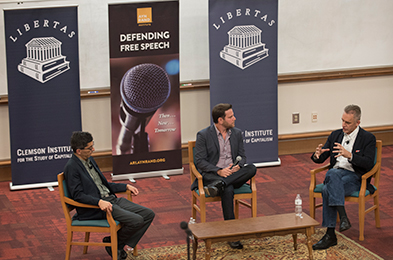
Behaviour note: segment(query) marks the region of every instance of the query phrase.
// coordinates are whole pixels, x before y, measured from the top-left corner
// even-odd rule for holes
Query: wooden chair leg
[[[376,227],[379,228],[381,227],[380,223],[380,219],[379,204],[379,195],[376,195],[374,198],[374,205],[376,206],[375,211],[375,217]]]
[[[364,231],[365,213],[365,202],[364,198],[360,198],[359,201],[359,214],[359,240],[362,241],[364,240]]]
[[[91,232],[85,232],[85,242],[88,242],[89,241],[90,233]],[[84,245],[83,254],[87,254],[88,246],[86,245],[85,247]]]
[[[238,219],[239,217],[239,200],[235,200],[235,208],[234,212],[235,216],[235,219]]]
[[[195,220],[196,218],[196,207],[195,209],[197,202],[197,200],[195,196],[192,196],[192,210],[191,215]]]
[[[251,207],[252,213],[252,217],[257,217],[257,201],[256,197],[257,196],[253,197],[251,202],[252,208]]]
[[[136,245],[133,251],[133,256],[138,256],[138,252],[137,247]]]
[[[204,202],[200,201],[200,209],[201,223],[207,222],[206,221],[206,205],[204,201],[202,201]]]
[[[309,202],[310,212],[310,217],[314,219],[315,219],[315,196],[314,198],[312,194],[310,194]],[[315,232],[315,228],[313,227],[311,227],[311,234],[314,234]]]
[[[73,233],[69,228],[67,234],[67,238],[66,253],[65,260],[69,260],[70,259],[71,249],[71,242],[73,237]]]

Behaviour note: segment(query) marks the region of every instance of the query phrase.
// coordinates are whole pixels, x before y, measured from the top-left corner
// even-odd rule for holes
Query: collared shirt
[[[98,173],[95,168],[92,164],[89,159],[86,161],[78,157],[81,161],[85,167],[91,177],[96,185],[100,192],[101,198],[103,198],[109,195],[110,193],[109,189],[103,184],[101,179]]]
[[[352,154],[353,146],[354,144],[359,131],[359,126],[357,126],[357,128],[348,135],[349,134],[344,133],[344,136],[341,144],[345,149],[351,153],[351,158],[349,159],[342,156],[337,157],[337,160],[335,165],[334,168],[343,168],[347,170],[355,172],[354,171],[354,170],[351,163],[349,162],[352,158]]]
[[[216,166],[222,168],[222,169],[227,167],[232,163],[233,163],[232,159],[230,141],[231,129],[227,130],[227,133],[224,140],[223,136],[214,124],[216,130],[217,136],[219,142],[220,150],[219,160]]]

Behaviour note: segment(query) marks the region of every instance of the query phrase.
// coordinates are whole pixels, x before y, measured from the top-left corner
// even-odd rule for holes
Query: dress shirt
[[[352,158],[352,149],[359,131],[359,125],[352,133],[348,134],[344,133],[344,136],[341,144],[345,149],[351,153],[351,158],[346,158],[342,156],[339,156],[335,165],[333,168],[343,168],[350,171],[354,172],[354,170],[350,161]]]
[[[231,154],[230,137],[231,133],[231,129],[227,130],[227,133],[224,140],[223,136],[214,124],[217,134],[217,136],[220,148],[220,153],[219,160],[216,165],[218,167],[222,168],[222,169],[227,167],[232,163],[233,163]]]
[[[79,158],[85,167],[91,177],[95,183],[100,192],[101,196],[101,198],[107,197],[110,193],[109,189],[104,185],[103,184],[101,179],[99,176],[99,175],[91,163],[89,159],[86,161],[80,158]]]

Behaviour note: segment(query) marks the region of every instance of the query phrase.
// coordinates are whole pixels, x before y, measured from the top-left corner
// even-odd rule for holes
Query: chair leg
[[[374,205],[376,206],[375,211],[375,217],[376,227],[378,228],[382,227],[380,225],[380,219],[379,202],[379,194],[374,197]]]
[[[363,198],[359,198],[359,214],[359,240],[362,241],[364,240],[364,231],[365,213],[365,201],[364,196]]]
[[[313,197],[310,193],[310,197],[309,201],[310,200],[309,204],[310,210],[310,217],[314,219],[315,219],[315,197]],[[311,234],[314,234],[315,232],[315,228],[313,227],[311,227]]]
[[[201,202],[203,201],[200,201],[200,211],[201,223],[207,222],[206,221],[206,206],[205,201]]]
[[[85,235],[85,242],[88,242],[89,241],[90,233],[91,232],[86,232]],[[88,246],[86,245],[85,247],[84,245],[83,254],[87,254]]]
[[[118,243],[117,232],[115,230],[111,229],[111,243],[112,255],[112,259],[118,259]]]
[[[116,243],[113,241],[111,243],[112,255],[112,259],[118,259],[117,256],[118,258],[117,253],[118,255],[117,244],[117,240]]]
[[[68,229],[67,236],[66,254],[65,260],[69,260],[70,259],[71,249],[71,243],[73,236],[73,232]]]
[[[235,213],[235,219],[238,219],[239,217],[239,200],[235,200],[235,210],[234,215]]]
[[[137,247],[136,245],[133,251],[133,256],[138,256],[138,252]]]
[[[197,200],[195,196],[192,196],[192,210],[191,215],[193,219],[196,219],[196,210],[195,205],[197,204]]]
[[[251,203],[252,207],[251,209],[252,213],[252,217],[257,217],[257,200],[255,195],[251,200],[252,200]]]

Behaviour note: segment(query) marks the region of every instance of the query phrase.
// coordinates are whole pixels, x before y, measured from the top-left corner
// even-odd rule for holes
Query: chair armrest
[[[99,210],[99,206],[93,205],[88,204],[80,203],[67,197],[64,197],[64,202],[69,205],[76,207],[91,208],[98,208]]]
[[[117,192],[117,194],[126,194],[127,195],[127,199],[130,201],[133,201],[132,196],[132,194],[130,190],[127,190],[123,192]]]
[[[365,196],[367,188],[367,179],[375,174],[376,174],[380,167],[380,164],[376,163],[373,168],[368,172],[363,175],[362,176],[361,187],[359,193],[359,197],[361,196]]]
[[[365,180],[366,180],[370,177],[374,175],[379,169],[380,165],[378,164],[379,163],[375,164],[373,168],[368,172],[362,175],[362,181]]]
[[[64,197],[64,201],[65,203],[70,205],[74,207],[92,208],[100,209],[100,207],[98,206],[88,204],[80,203],[71,199],[67,197]],[[116,226],[116,223],[110,211],[106,211],[106,217],[108,222],[110,226]],[[131,192],[128,193],[131,194]],[[127,192],[122,192],[125,193]]]
[[[323,171],[327,170],[329,168],[330,164],[328,164],[321,167],[314,169],[310,171],[311,177],[310,181],[310,185],[309,190],[310,194],[312,194],[316,186],[316,174]]]
[[[256,185],[255,174],[250,180],[250,185],[252,192],[256,192]]]
[[[311,170],[310,173],[312,176],[318,173],[328,169],[330,165],[330,164],[331,163],[327,164],[321,167]]]
[[[203,187],[203,178],[199,171],[196,169],[195,164],[190,164],[191,182],[192,184],[196,177],[197,180],[198,178],[198,191],[199,189],[200,196],[205,196],[205,195]]]

